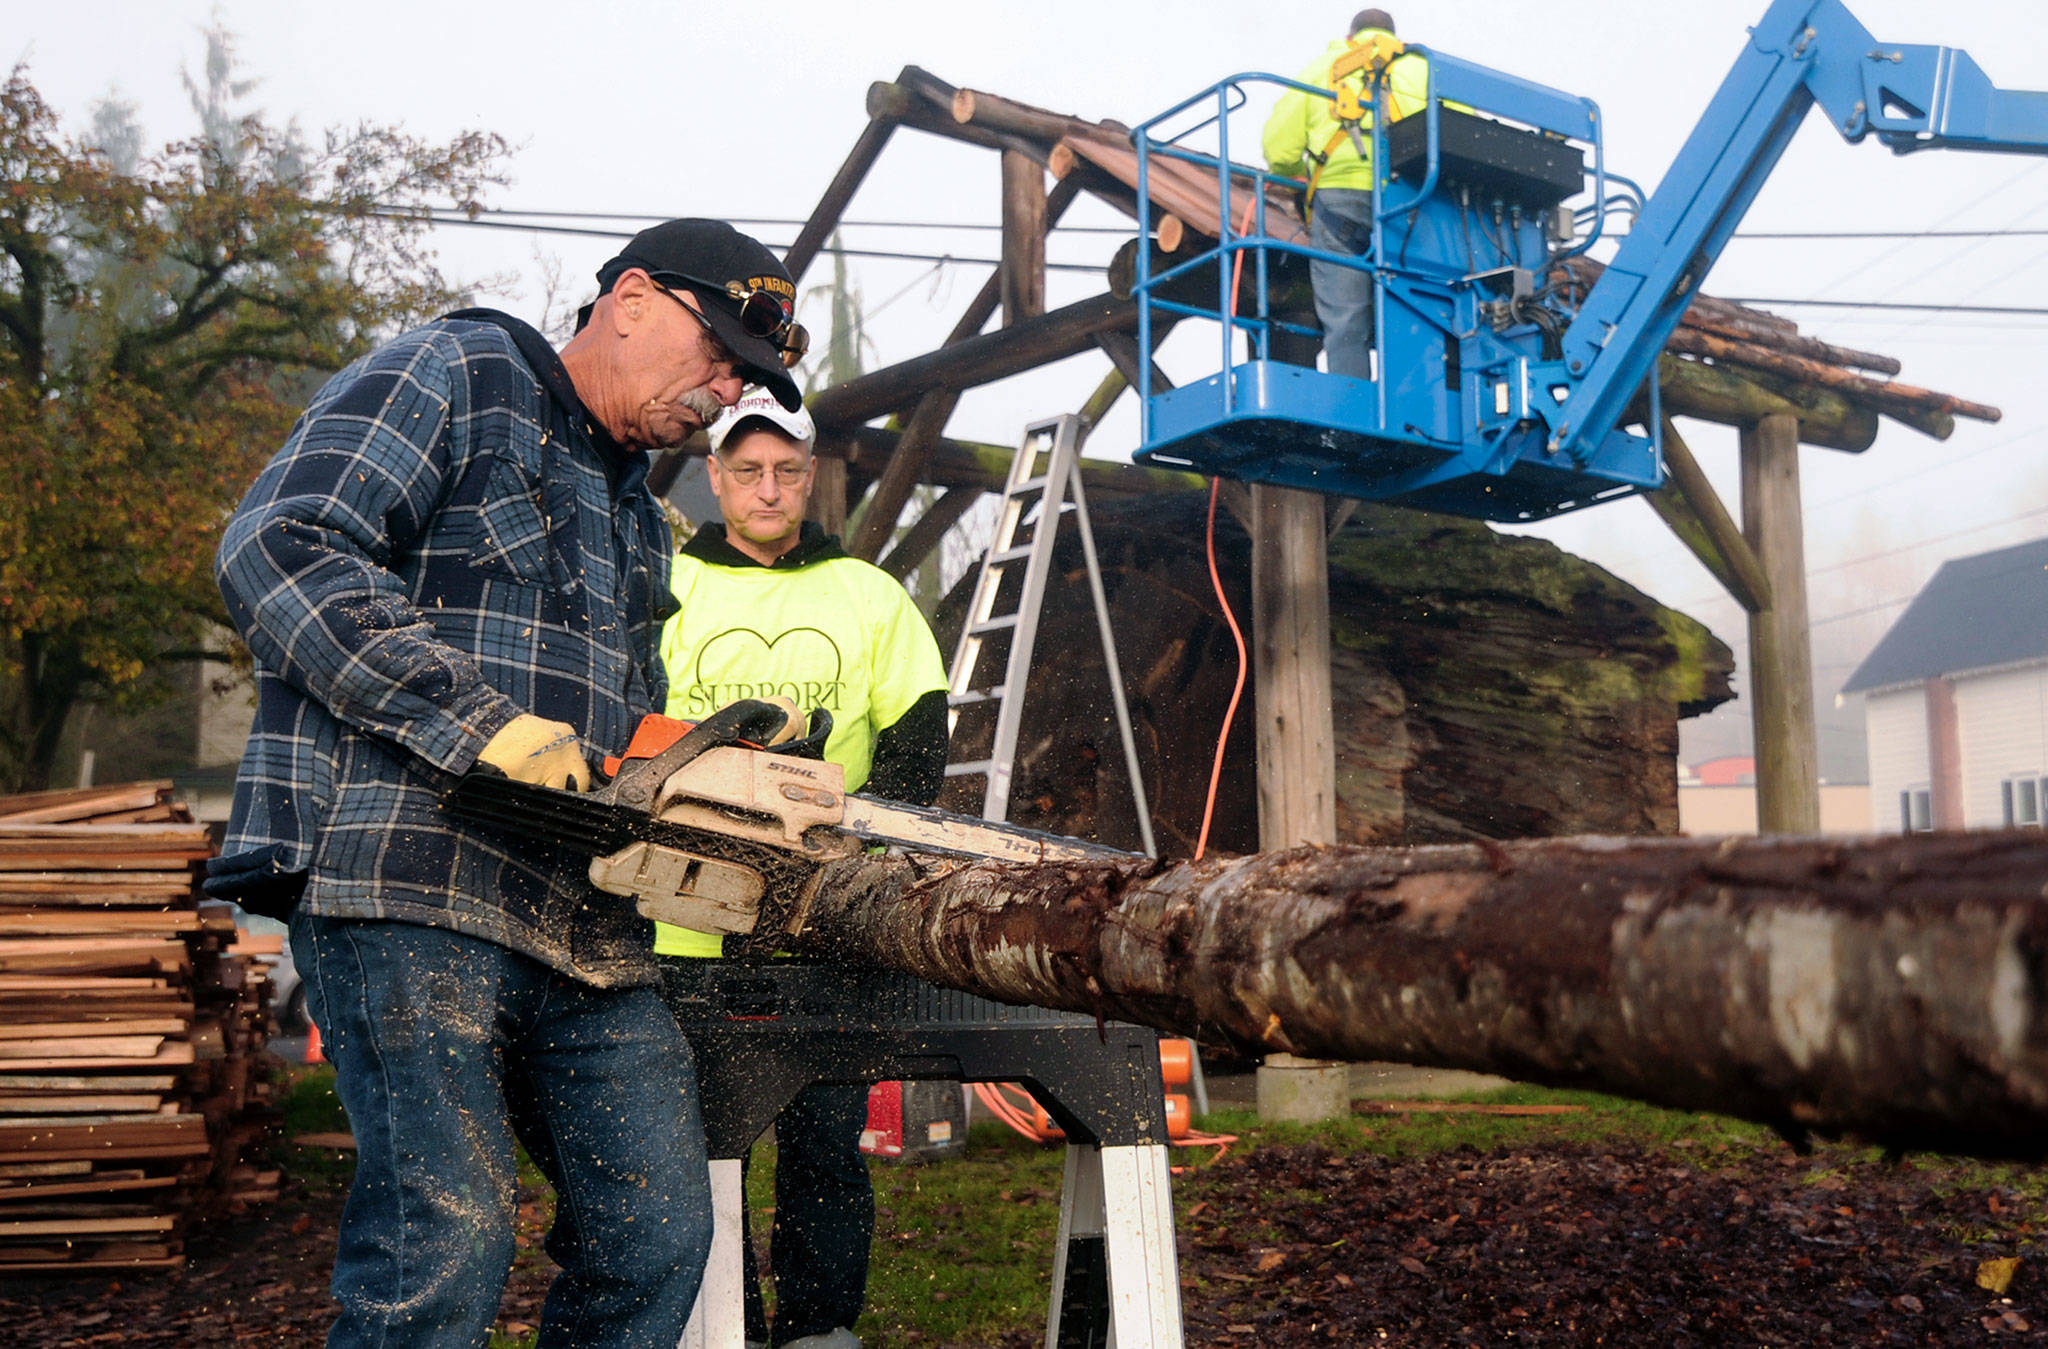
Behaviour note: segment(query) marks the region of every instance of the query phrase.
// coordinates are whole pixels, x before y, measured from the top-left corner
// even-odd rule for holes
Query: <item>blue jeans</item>
[[[313,917],[301,911],[291,923],[292,949],[357,1142],[357,1169],[344,1214],[332,1285],[341,1312],[327,1339],[330,1349],[483,1346],[496,1316],[514,1252],[515,1136],[554,1185],[558,1210],[545,1247],[561,1268],[545,1302],[540,1345],[674,1348],[692,1310],[710,1243],[712,1222],[705,1148],[691,1051],[655,988],[595,989],[491,942],[417,924]]]
[[[863,1309],[875,1213],[872,1181],[858,1142],[867,1122],[868,1086],[816,1083],[804,1089],[776,1117],[775,1209],[770,1255],[777,1296],[773,1343],[777,1345],[842,1326],[851,1329]],[[748,1337],[767,1338],[758,1281],[751,1271],[746,1282]],[[751,1262],[751,1239],[745,1248]]]
[[[1316,313],[1323,330],[1323,344],[1329,372],[1363,378],[1371,377],[1370,353],[1374,336],[1374,279],[1371,272],[1320,260],[1310,260],[1310,270]],[[1317,249],[1370,258],[1372,238],[1372,193],[1362,189],[1332,188],[1317,191],[1312,203],[1311,242]]]

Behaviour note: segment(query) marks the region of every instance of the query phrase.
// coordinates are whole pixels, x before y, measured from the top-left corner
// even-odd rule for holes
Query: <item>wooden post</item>
[[[1263,484],[1251,486],[1253,517],[1253,588],[1260,848],[1269,851],[1307,843],[1328,844],[1336,841],[1327,546],[1321,495]]]
[[[1820,826],[1816,732],[1798,464],[1798,422],[1789,416],[1774,413],[1741,432],[1742,506],[1745,538],[1764,571],[1769,590],[1770,606],[1750,615],[1748,624],[1759,831],[1765,834],[1815,834]]]
[[[1037,162],[1019,153],[1007,150],[1001,154],[1002,298],[1005,327],[1045,312],[1047,198],[1044,170]]]
[[[1251,486],[1253,626],[1257,729],[1257,774],[1261,851],[1336,842],[1334,740],[1331,679],[1327,536],[1322,495],[1256,483]],[[1349,1067],[1343,1064],[1277,1053],[1268,1055],[1255,1075],[1260,1118],[1308,1121],[1349,1116]]]
[[[828,534],[842,535],[846,527],[847,505],[847,465],[843,457],[813,454],[816,469],[813,488],[807,511],[808,517],[821,525]]]

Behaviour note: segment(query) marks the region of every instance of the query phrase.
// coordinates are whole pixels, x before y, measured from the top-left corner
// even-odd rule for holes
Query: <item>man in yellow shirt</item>
[[[1339,122],[1335,101],[1291,89],[1282,95],[1264,129],[1263,148],[1270,171],[1315,182],[1309,201],[1311,242],[1320,250],[1364,257],[1370,254],[1372,238],[1372,125],[1374,92],[1369,68],[1345,74],[1343,80],[1357,89],[1366,113],[1355,126]],[[1374,320],[1373,276],[1368,270],[1312,259],[1310,273],[1328,368],[1333,373],[1370,378]],[[1394,40],[1394,20],[1386,11],[1369,7],[1353,17],[1349,36],[1332,41],[1317,61],[1297,76],[1300,83],[1332,90],[1331,68],[1340,60],[1377,39]],[[1389,66],[1387,96],[1392,120],[1423,109],[1428,98],[1428,67],[1421,55],[1401,55]]]
[[[847,789],[919,805],[934,802],[943,784],[947,745],[946,672],[929,628],[899,583],[877,568],[846,555],[837,539],[803,518],[815,475],[812,422],[806,410],[787,411],[767,392],[755,389],[710,427],[709,478],[724,520],[701,527],[673,561],[672,589],[680,608],[663,629],[662,655],[669,675],[668,715],[695,721],[740,698],[785,697],[805,710],[824,707],[834,718],[824,757],[843,767]],[[858,1139],[866,1122],[867,1087],[817,1083],[803,1091],[777,1118],[778,1166],[771,1260],[778,1298],[772,1343],[808,1349],[859,1349],[851,1327],[863,1307],[874,1197]],[[664,957],[715,957],[722,953],[720,937],[658,924],[654,950]],[[753,1278],[749,1278],[748,1339],[767,1338]]]

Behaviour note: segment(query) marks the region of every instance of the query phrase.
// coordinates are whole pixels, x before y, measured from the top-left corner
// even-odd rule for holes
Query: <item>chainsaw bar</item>
[[[520,782],[498,773],[469,773],[443,798],[442,808],[456,818],[513,834],[523,839],[595,857],[606,857],[639,840],[746,867],[758,872],[772,892],[802,880],[815,866],[815,861],[774,846],[697,827],[662,822],[633,807],[621,806],[595,796]]]
[[[617,804],[597,796],[523,783],[497,773],[465,774],[443,800],[443,808],[455,817],[593,856],[605,856],[635,841],[657,843],[777,872],[789,867],[815,864],[801,854],[701,826],[666,823],[639,809]],[[862,840],[929,854],[1020,863],[1127,860],[1142,855],[1052,833],[849,793],[840,830]]]

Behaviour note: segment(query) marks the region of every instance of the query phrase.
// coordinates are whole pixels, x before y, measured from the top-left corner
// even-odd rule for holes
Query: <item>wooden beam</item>
[[[1670,350],[1712,358],[1718,362],[1756,368],[1804,383],[1832,390],[1852,401],[1886,412],[1898,410],[1907,414],[1944,413],[1989,422],[2001,420],[2001,410],[1958,397],[1887,380],[1878,380],[1805,356],[1778,351],[1680,326],[1666,343]]]
[[[827,389],[811,397],[811,411],[821,424],[845,426],[904,408],[935,388],[958,392],[1033,369],[1090,348],[1099,332],[1134,330],[1138,318],[1135,304],[1100,294],[993,333],[982,334]]]
[[[902,439],[869,494],[847,551],[856,558],[873,562],[893,536],[902,510],[923,473],[931,445],[937,441],[959,398],[957,393],[941,389],[921,399],[905,427]]]
[[[1133,389],[1142,388],[1141,375],[1146,365],[1150,366],[1151,389],[1156,393],[1173,389],[1176,385],[1155,363],[1142,360],[1135,334],[1128,332],[1104,332],[1095,337],[1096,344],[1109,358],[1114,366]],[[1155,346],[1164,338],[1170,325],[1154,320]]]
[[[1650,503],[1749,614],[1769,607],[1771,590],[1762,566],[1671,419],[1666,416],[1662,426],[1664,453],[1670,481],[1664,490],[1649,495]],[[1688,519],[1697,532],[1684,526]]]
[[[1123,372],[1113,366],[1105,375],[1076,414],[1080,422],[1079,437],[1083,444],[1124,391],[1132,387]]]
[[[1860,452],[1875,442],[1879,416],[1868,409],[1854,407],[1838,394],[1819,389],[1803,390],[1777,384],[1760,372],[1740,372],[1666,354],[1659,358],[1658,373],[1664,414],[1741,428],[1778,412],[1798,418],[1802,442],[1848,452]],[[1647,416],[1648,400],[1640,396],[1623,421],[1641,421]]]
[[[868,111],[872,117],[879,110],[891,113],[896,123],[937,136],[991,149],[1015,151],[1044,166],[1050,158],[1050,146],[1021,137],[988,130],[980,126],[956,123],[948,113],[931,104],[914,91],[906,91],[900,83],[878,82],[870,86],[867,98]]]
[[[943,437],[933,447],[924,480],[936,486],[972,486],[985,491],[1000,490],[1017,447]],[[1080,468],[1089,497],[1128,497],[1157,492],[1201,491],[1207,489],[1207,478],[1185,471],[1083,458]],[[854,474],[874,473],[893,456],[904,434],[897,429],[879,426],[861,426],[821,431],[820,454],[844,456]]]
[[[1769,416],[1741,433],[1743,531],[1768,581],[1770,606],[1749,616],[1749,649],[1759,832],[1766,834],[1815,834],[1820,828],[1817,751],[1798,458],[1798,425],[1790,416]]]
[[[1260,846],[1264,850],[1336,842],[1334,737],[1331,702],[1328,560],[1322,495],[1260,483],[1252,485],[1252,577]]]
[[[980,125],[986,129],[1055,142],[1066,135],[1107,129],[1114,134],[1129,136],[1129,128],[1117,122],[1091,123],[1084,119],[1023,104],[983,91],[958,88],[952,98],[952,114],[959,123]]]
[[[931,447],[938,441],[959,399],[959,391],[940,388],[922,395],[914,409],[903,438],[877,478],[855,538],[847,544],[850,555],[872,562],[887,544],[911,491],[927,470]],[[989,277],[947,337],[945,347],[979,336],[1003,295],[1009,268],[1003,267]],[[1077,190],[1056,190],[1042,201],[1039,254],[1042,265],[1044,232],[1065,212],[1077,195]],[[1043,305],[1043,273],[1041,264],[1039,306]]]
[[[785,253],[783,261],[794,282],[800,284],[807,269],[843,215],[846,207],[887,143],[896,125],[894,117],[878,116],[870,119],[794,242]]]
[[[1020,153],[1005,151],[1001,157],[1001,277],[1004,324],[1008,327],[1045,312],[1046,280],[1047,196],[1044,167]]]
[[[924,514],[903,535],[894,548],[876,565],[899,581],[907,578],[984,493],[976,487],[953,487],[945,490]]]

